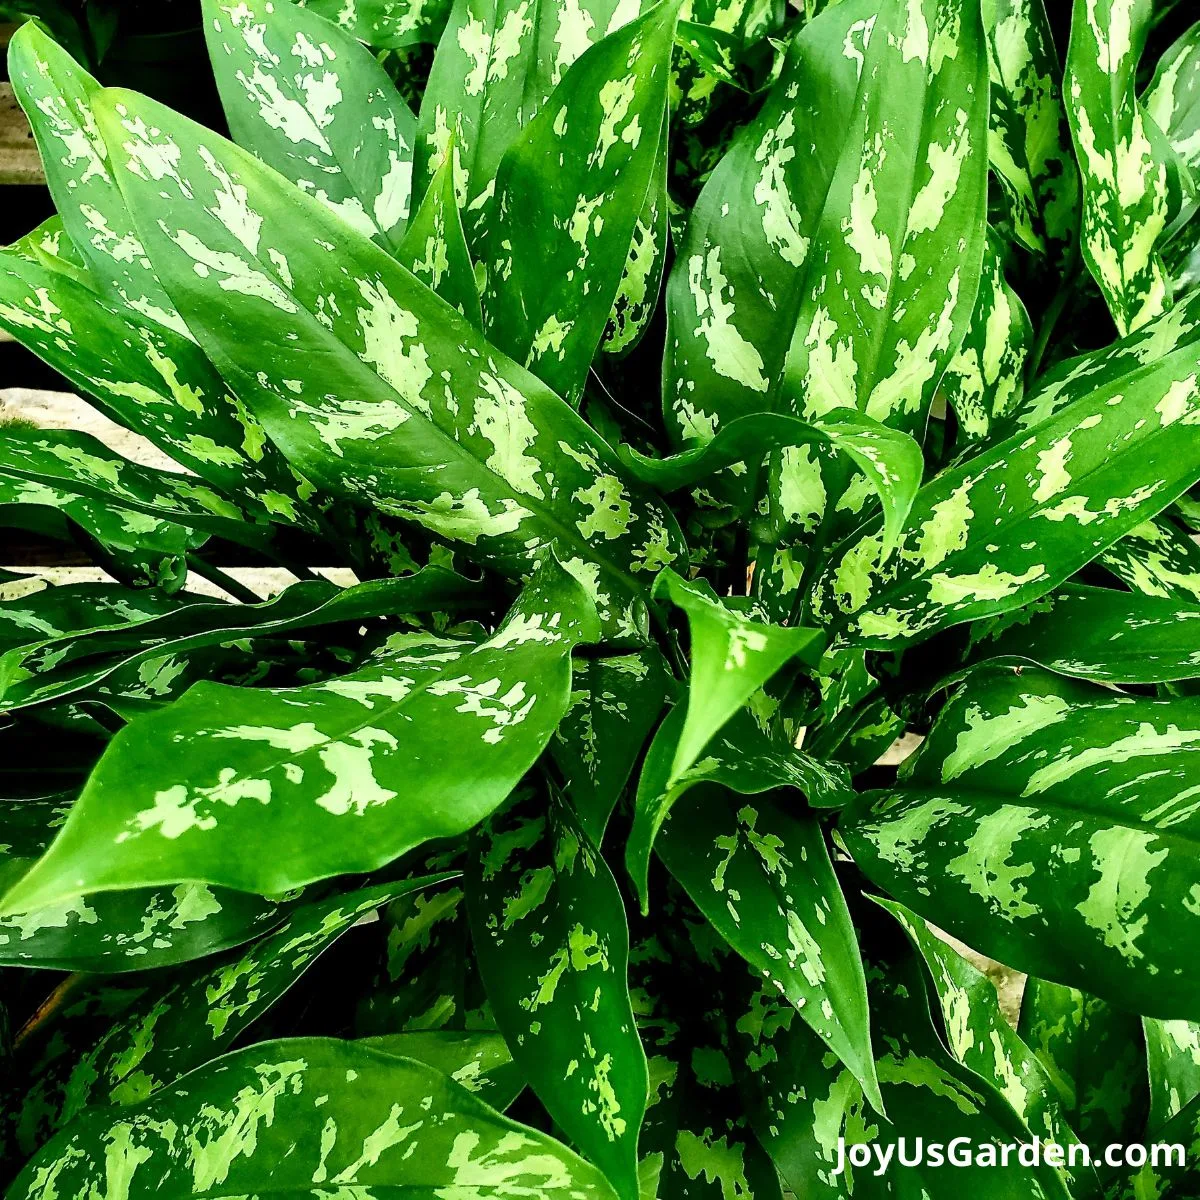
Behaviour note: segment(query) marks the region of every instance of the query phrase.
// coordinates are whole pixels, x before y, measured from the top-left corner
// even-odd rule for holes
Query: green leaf
[[[472,1093],[478,1095],[498,1111],[505,1111],[525,1087],[525,1080],[514,1062],[507,1043],[499,1033],[440,1030],[423,1032],[407,1032],[362,1039],[359,1044],[392,1056],[417,1060],[443,1073]]]
[[[748,800],[719,785],[692,789],[687,801],[675,804],[655,843],[659,856],[714,928],[752,968],[754,975],[770,981],[849,1070],[878,1113],[884,1110],[875,1071],[867,1007],[866,984],[854,929],[830,860],[821,826],[814,812],[793,811],[793,798],[782,790]]]
[[[1110,1193],[1116,1200],[1139,1200],[1150,1195],[1159,1200],[1184,1200],[1195,1192],[1200,1173],[1195,1147],[1200,1134],[1200,1100],[1194,1100],[1164,1126],[1150,1132],[1155,1139],[1151,1161],[1130,1175],[1127,1180],[1115,1184]],[[1183,1162],[1178,1157],[1179,1147],[1183,1149]]]
[[[32,126],[50,189],[66,231],[102,290],[121,299],[129,308],[183,336],[191,336],[147,261],[130,212],[114,180],[108,154],[96,125],[92,106],[101,86],[32,21],[19,28],[9,46],[8,68],[13,90]]]
[[[665,785],[672,787],[696,762],[712,738],[772,676],[793,659],[814,667],[825,642],[821,630],[801,627],[789,628],[751,620],[722,603],[709,586],[700,580],[688,581],[666,568],[655,582],[655,595],[664,597],[686,613],[691,635],[691,665],[686,713]]]
[[[186,554],[208,540],[208,534],[163,519],[69,489],[10,475],[0,475],[0,526],[24,528],[66,541],[76,541],[75,530],[98,563],[119,581],[136,587],[155,586],[167,592],[178,591],[186,581]],[[15,431],[5,429],[5,440]]]
[[[603,842],[606,826],[639,756],[674,687],[669,668],[659,651],[651,649],[630,655],[579,660],[574,667],[571,704],[556,731],[549,750],[564,780],[564,791],[581,829],[597,847]]]
[[[1163,313],[1170,303],[1159,242],[1180,202],[1178,182],[1170,168],[1171,149],[1165,138],[1137,101],[1136,72],[1150,30],[1152,0],[1095,0],[1075,5],[1064,82],[1068,112],[1082,177],[1083,205],[1082,251],[1085,262],[1103,293],[1121,335],[1140,328]]]
[[[1200,677],[1200,605],[1182,605],[1171,599],[1135,595],[1125,592],[1071,585],[1007,616],[972,624],[970,661],[986,658],[1031,662],[1065,675],[1102,682],[1145,684]]]
[[[410,212],[416,120],[373,55],[350,35],[308,9],[268,0],[252,0],[232,6],[217,0],[204,0],[204,23],[210,56],[233,139],[317,199],[361,233],[388,247],[399,247]]]
[[[225,1052],[239,1035],[291,988],[323,952],[362,917],[396,897],[440,882],[437,877],[405,880],[328,898],[294,909],[282,925],[238,956],[178,982],[154,983],[74,1062],[59,1084],[62,1103],[39,1114],[39,1144],[90,1105],[134,1105]]]
[[[416,635],[408,653],[402,642],[375,664],[338,679],[293,689],[243,689],[208,683],[197,684],[177,703],[136,720],[113,739],[50,851],[3,901],[10,914],[93,892],[193,879],[268,895],[337,874],[375,869],[428,840],[460,834],[491,813],[542,752],[570,700],[570,649],[596,633],[594,616],[580,587],[559,567],[537,574],[498,632],[479,646]],[[271,855],[243,855],[247,844],[274,845]]]
[[[589,587],[607,624],[634,633],[643,586],[635,577],[672,561],[681,551],[679,532],[668,510],[625,484],[613,451],[567,405],[494,347],[392,258],[241,150],[140,97],[120,93],[106,96],[101,119],[121,183],[128,191],[151,255],[214,361],[296,468],[321,486],[426,527],[476,558],[511,574],[526,574],[542,545],[555,541],[562,559]],[[179,155],[174,175],[156,179],[140,164]],[[227,222],[214,215],[236,194],[240,219]],[[270,328],[266,340],[247,333]]]
[[[922,0],[903,6],[890,4],[879,15],[864,53],[859,93],[847,126],[835,131],[845,139],[824,205],[805,256],[806,279],[784,372],[784,388],[796,414],[812,420],[837,407],[856,408],[877,420],[913,434],[923,430],[936,384],[966,331],[974,307],[986,234],[988,71],[986,47],[978,7],[963,0]]]
[[[312,516],[298,499],[313,490],[296,479],[253,417],[229,393],[209,362],[189,339],[140,315],[122,301],[108,299],[58,266],[47,266],[45,251],[36,262],[15,251],[0,252],[0,326],[98,402],[102,411],[123,426],[135,430],[177,462],[246,506],[256,519],[312,524]],[[66,239],[61,229],[48,231],[39,245],[53,245],[57,254]]]
[[[388,1036],[396,1032],[427,1032],[437,1030],[494,1032],[494,1021],[482,1010],[482,988],[471,949],[463,888],[450,886],[428,894],[418,893],[396,902],[383,914],[388,930],[386,957],[372,985],[360,1000],[354,1029],[360,1034]],[[439,854],[426,861],[422,869],[440,869],[449,865]]]
[[[27,643],[0,656],[0,711],[66,699],[96,687],[118,672],[125,672],[168,654],[181,660],[201,649],[233,643],[246,638],[275,636],[336,624],[455,607],[468,600],[474,589],[466,580],[440,568],[430,567],[410,577],[371,581],[341,590],[324,580],[301,581],[260,605],[234,605],[212,602],[189,603],[185,607],[107,629],[97,628]]]
[[[671,200],[668,190],[668,174],[670,163],[670,121],[662,121],[661,143],[656,154],[656,166],[640,213],[635,222],[627,258],[601,343],[603,352],[616,356],[626,355],[639,343],[656,313],[665,269],[670,231]]]
[[[719,962],[737,980],[747,974],[669,879],[670,898],[660,913],[666,918],[645,929],[631,949],[630,975],[639,1029],[649,1057],[651,1092],[639,1149],[642,1155],[640,1174],[660,1200],[722,1200],[726,1197],[753,1196],[762,1200],[782,1200],[778,1176],[748,1126],[735,1077],[734,1054],[725,1026],[721,991],[709,971]]]
[[[641,214],[664,170],[660,157],[675,25],[678,13],[678,0],[668,0],[606,37],[569,67],[547,100],[509,148],[497,168],[494,196],[483,211],[473,242],[486,274],[482,298],[486,335],[500,349],[530,369],[566,400],[577,404],[616,300]]]
[[[614,1194],[598,1171],[550,1137],[506,1119],[440,1073],[419,1063],[330,1039],[309,1038],[263,1043],[224,1057],[140,1105],[112,1112],[101,1109],[85,1115],[51,1142],[28,1165],[8,1193],[13,1200],[42,1198],[50,1180],[62,1198],[106,1194],[113,1178],[108,1163],[121,1162],[123,1184],[132,1194],[151,1195],[248,1194],[306,1197],[320,1191],[395,1189],[430,1195],[460,1189],[482,1196],[517,1185],[550,1200],[570,1200],[584,1193],[604,1200]]]
[[[621,451],[635,477],[663,491],[673,491],[694,485],[724,468],[740,463],[755,467],[771,449],[784,449],[785,479],[789,462],[799,462],[801,456],[790,457],[785,451],[804,446],[820,446],[845,454],[868,480],[881,501],[885,516],[885,544],[890,547],[896,544],[920,484],[924,463],[921,448],[911,436],[887,427],[862,414],[848,410],[836,410],[814,424],[781,414],[753,414],[723,425],[711,441],[660,461],[625,446]],[[778,502],[784,522],[794,522],[804,515],[799,499],[792,499],[785,486]]]
[[[990,1200],[1012,1200],[1012,1196],[1065,1200],[1068,1194],[1058,1174],[1046,1165],[1034,1168],[1009,1163],[1000,1171],[997,1144],[1027,1141],[1029,1132],[998,1089],[949,1055],[932,1026],[922,969],[910,950],[877,947],[867,965],[872,1024],[880,1051],[875,1065],[890,1120],[874,1118],[849,1070],[829,1063],[818,1040],[764,984],[736,1017],[736,1027],[743,1037],[745,1068],[742,1081],[755,1131],[793,1193],[811,1200],[852,1196],[857,1200],[882,1200],[914,1187],[924,1200],[952,1200],[965,1194]],[[923,1165],[907,1170],[896,1163],[901,1136],[910,1155],[917,1139],[943,1145],[942,1166],[927,1157]],[[944,1162],[946,1149],[958,1136],[970,1142],[975,1164],[952,1168]],[[841,1159],[838,1138],[845,1138],[845,1150],[862,1143],[871,1146],[870,1165],[856,1168]],[[878,1170],[881,1155],[890,1161],[887,1171]],[[991,1149],[991,1164],[979,1161]]]
[[[663,393],[668,429],[678,446],[711,440],[719,427],[749,413],[775,407],[772,396],[796,325],[809,247],[845,140],[860,82],[865,24],[880,6],[861,0],[844,0],[838,6],[802,27],[791,41],[780,74],[754,120],[741,130],[708,179],[694,206],[665,291],[668,326]]]
[[[1147,1067],[1140,1019],[1093,996],[1033,977],[1026,983],[1018,1031],[1023,1041],[1035,1052],[1056,1089],[1061,1112],[1081,1138],[1094,1147],[1117,1142],[1136,1142],[1145,1129],[1147,1106]],[[1106,1175],[1112,1171],[1099,1164]]]
[[[380,49],[397,49],[437,41],[449,18],[451,6],[450,0],[294,0],[300,5],[338,24],[360,41]]]
[[[75,898],[0,917],[0,965],[34,967],[50,970],[113,973],[141,971],[187,962],[239,945],[279,922],[281,903],[197,883],[182,883],[168,889],[135,888],[88,898]],[[8,859],[3,865],[0,880],[10,887],[35,860]],[[54,827],[47,828],[45,843],[53,837]]]
[[[1148,1132],[1157,1132],[1189,1105],[1200,1093],[1200,1026],[1191,1021],[1163,1021],[1143,1017],[1143,1025],[1150,1090],[1150,1113],[1147,1125]]]
[[[627,980],[628,934],[622,900],[609,868],[563,801],[539,790],[475,836],[468,858],[466,895],[474,945],[491,1008],[519,1066],[556,1124],[605,1174],[622,1200],[638,1200],[637,1144],[648,1093],[646,1059],[635,1027]]]
[[[900,904],[875,897],[875,901],[895,917],[926,964],[942,1014],[950,1050],[956,1059],[993,1085],[1002,1094],[1033,1135],[1065,1149],[1081,1142],[1060,1108],[1059,1093],[1046,1067],[1006,1020],[1000,1008],[996,988],[992,981],[928,928],[925,922]],[[1072,1195],[1095,1195],[1100,1187],[1095,1172],[1086,1162],[1063,1172]],[[1065,1111],[1075,1114],[1073,1105]]]
[[[921,639],[941,627],[1018,608],[1063,582],[1105,548],[1182,495],[1200,474],[1200,388],[1197,384],[1195,339],[1200,335],[1199,295],[1153,325],[1108,349],[1063,365],[1023,407],[1018,432],[958,466],[943,471],[918,492],[899,551],[881,569],[879,520],[842,545],[814,587],[813,614],[855,646],[892,647]]]
[[[976,443],[987,438],[994,424],[1009,416],[1022,403],[1025,363],[1032,344],[1032,328],[1023,303],[1005,280],[1001,259],[990,241],[984,256],[984,266],[976,306],[963,343],[948,365],[939,390],[954,412],[963,440]],[[1028,0],[1032,4],[1040,4],[1041,0]]]
[[[1142,98],[1142,104],[1147,114],[1164,133],[1175,151],[1193,172],[1200,172],[1200,22],[1185,32],[1160,58],[1154,77]]]
[[[1014,233],[1025,248],[1059,265],[1075,254],[1080,220],[1080,179],[1073,153],[1061,85],[1062,74],[1043,0],[984,0],[982,8],[987,42],[991,94],[989,154],[991,168],[1001,186]]]
[[[176,594],[172,596],[154,592],[133,590],[111,583],[83,583],[41,587],[39,591],[0,601],[0,652],[7,652],[15,648],[44,643],[67,635],[108,628],[118,628],[172,612],[185,605],[203,602],[200,597]]]
[[[811,808],[839,808],[854,796],[845,769],[835,763],[822,763],[788,745],[772,743],[745,709],[733,718],[710,745],[703,759],[675,778],[672,768],[687,715],[681,706],[676,706],[663,721],[648,751],[638,784],[633,827],[627,844],[626,863],[642,903],[643,912],[648,912],[648,873],[651,848],[673,805],[694,786],[714,784],[742,795],[756,795],[776,789],[795,788],[802,792]]]
[[[705,188],[670,279],[666,397],[676,438],[712,439],[719,424],[751,411],[782,410],[812,422],[845,407],[912,435],[924,429],[937,383],[966,332],[974,307],[985,240],[987,67],[978,7],[959,0],[929,0],[880,8],[847,1],[825,11],[801,31],[779,81],[757,125],[750,127]],[[845,533],[843,518],[826,521],[826,514],[860,511],[867,491],[847,491],[849,470],[806,452],[785,458],[768,482],[776,503],[794,508],[803,548],[784,545],[758,567],[759,589],[783,615],[792,611],[803,561],[813,546]],[[732,484],[737,493],[756,492],[754,478]]]
[[[724,29],[692,20],[680,20],[676,32],[676,43],[686,50],[697,66],[705,73],[742,90],[746,90],[737,76],[737,59],[741,46],[741,41],[736,35]]]
[[[446,157],[451,136],[459,201],[473,210],[486,203],[496,183],[500,162],[525,125],[532,121],[572,64],[589,48],[639,15],[642,4],[608,0],[585,0],[577,4],[532,7],[522,0],[456,0],[430,70],[419,119],[415,172],[416,186],[422,189]]]
[[[424,199],[409,225],[397,254],[398,259],[412,270],[415,275],[478,328],[482,328],[482,316],[478,288],[455,193],[452,164],[448,159],[434,175]]]
[[[1172,598],[1184,604],[1200,603],[1200,547],[1172,521],[1164,514],[1136,527],[1100,555],[1098,561],[1130,589],[1146,596]]]
[[[38,486],[71,497],[84,497],[109,510],[133,533],[151,532],[163,526],[183,526],[190,546],[199,545],[206,539],[201,534],[214,534],[260,549],[271,542],[271,532],[267,526],[253,524],[247,513],[223,495],[185,475],[147,466],[125,458],[89,434],[63,429],[6,428],[0,447],[0,474],[10,488],[19,480],[32,486],[29,502],[33,503]]]
[[[894,897],[983,953],[1034,975],[1079,988],[1150,1016],[1182,1019],[1195,1013],[1196,957],[1188,950],[1200,887],[1194,867],[1196,812],[1191,759],[1200,748],[1200,700],[1140,700],[1031,671],[1018,676],[976,672],[949,703],[894,790],[859,797],[840,825],[847,846],[862,870]]]

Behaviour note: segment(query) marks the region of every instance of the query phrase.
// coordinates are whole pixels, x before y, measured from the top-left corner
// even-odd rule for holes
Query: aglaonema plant
[[[85,433],[10,425],[0,445],[0,502],[7,521],[87,547],[108,582],[51,586],[11,577],[0,605],[4,1049],[3,1165],[13,1200],[170,1196],[688,1197],[1194,1197],[1200,1168],[1200,551],[1200,304],[1194,171],[1200,168],[1200,25],[1167,39],[1177,7],[1143,0],[1077,0],[1067,43],[1038,0],[809,0],[798,11],[755,1],[377,4],[205,0],[204,22],[232,142],[128,91],[102,89],[34,23],[13,40],[9,73],[40,146],[60,215],[0,255],[0,323],[183,470],[139,466]],[[1168,1141],[1188,1148],[1184,1166],[1022,1160],[989,1170],[988,1149],[1042,1139],[1063,1147]],[[884,1154],[916,1139],[974,1145],[973,1167],[843,1167],[846,1143]],[[991,984],[926,922],[1030,976],[1017,1028],[1005,1022]],[[229,547],[296,580],[264,600],[219,571]],[[235,589],[218,601],[188,590],[196,574]],[[884,755],[904,734],[913,750],[897,770]],[[337,566],[360,582],[338,586],[313,570]]]

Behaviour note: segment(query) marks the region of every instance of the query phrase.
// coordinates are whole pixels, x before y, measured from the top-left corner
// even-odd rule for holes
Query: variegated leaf
[[[456,0],[430,72],[419,117],[415,175],[417,189],[422,189],[445,157],[453,134],[456,184],[461,202],[473,210],[488,199],[495,184],[499,164],[522,128],[532,120],[572,64],[590,47],[635,18],[649,5],[639,0],[590,0],[552,5],[531,5],[528,0]]]
[[[114,179],[107,152],[91,107],[101,87],[32,21],[15,34],[9,48],[9,73],[15,95],[29,118],[40,151],[48,183],[68,235],[100,285],[138,313],[186,337],[190,334],[148,262],[132,217]]]
[[[848,1069],[829,1062],[817,1039],[776,996],[773,988],[764,985],[735,1016],[748,1067],[742,1079],[755,1131],[794,1194],[810,1200],[882,1200],[911,1192],[925,1200],[955,1200],[965,1193],[986,1200],[1011,1200],[1015,1194],[1030,1200],[1067,1200],[1068,1193],[1059,1174],[1045,1163],[1032,1167],[1010,1162],[1001,1170],[998,1143],[1027,1140],[1028,1130],[998,1087],[957,1061],[942,1044],[931,1022],[922,969],[910,950],[875,947],[866,967],[872,1024],[878,1048],[876,1067],[889,1120],[874,1116]],[[945,1152],[957,1136],[972,1144],[972,1162],[950,1169]],[[901,1137],[910,1160],[918,1138],[927,1151],[914,1168],[905,1169],[897,1163]],[[854,1146],[864,1144],[870,1149],[868,1165],[855,1167],[847,1159]],[[940,1163],[931,1152],[934,1139],[941,1145]]]
[[[324,487],[421,525],[475,557],[511,574],[527,574],[541,546],[556,541],[561,558],[592,592],[607,628],[635,632],[644,585],[637,579],[677,558],[682,545],[671,513],[627,484],[611,450],[566,404],[494,347],[390,256],[241,150],[139,97],[119,92],[106,96],[101,120],[122,186],[131,198],[152,258],[159,263],[178,303],[227,378],[296,468]],[[277,334],[265,342],[246,335],[265,321]],[[172,162],[171,171],[156,179],[161,161]]]
[[[426,194],[408,226],[397,256],[416,276],[478,328],[482,328],[482,316],[478,286],[460,215],[453,179],[453,165],[448,159],[433,176]]]
[[[792,788],[802,793],[810,808],[840,808],[853,798],[849,777],[839,764],[818,761],[791,746],[775,744],[766,737],[746,710],[737,715],[715,739],[704,758],[672,781],[672,765],[677,754],[686,715],[679,705],[662,722],[649,749],[638,784],[633,826],[626,848],[626,864],[645,911],[649,912],[648,883],[650,856],[655,839],[675,803],[694,787],[712,784],[740,795],[758,795],[772,790]]]
[[[1152,0],[1091,0],[1075,4],[1064,86],[1070,123],[1082,177],[1083,207],[1082,249],[1085,261],[1105,297],[1121,335],[1138,329],[1162,314],[1171,303],[1158,243],[1179,205],[1178,183],[1168,162],[1172,152],[1164,136],[1137,101],[1136,74],[1152,18]]]
[[[1024,393],[1024,370],[1033,339],[1031,323],[1021,299],[1007,283],[1001,260],[993,243],[984,254],[984,268],[974,312],[963,343],[950,362],[941,383],[940,394],[954,412],[963,441],[974,444],[987,438],[994,424],[1012,414],[1020,404]]]
[[[636,220],[625,265],[601,343],[601,349],[608,354],[619,356],[630,352],[640,341],[657,309],[668,250],[671,199],[668,190],[668,169],[670,162],[670,120],[663,120],[661,131],[661,144],[656,156],[656,165],[641,211]]]
[[[376,869],[430,839],[460,835],[486,816],[504,799],[545,747],[569,703],[572,647],[597,635],[595,617],[582,590],[561,568],[546,566],[535,576],[498,632],[479,645],[418,634],[398,638],[372,666],[327,682],[289,689],[254,689],[199,683],[179,701],[130,723],[110,744],[51,849],[3,900],[6,912],[18,912],[94,892],[191,879],[269,895],[332,875]],[[254,838],[277,846],[278,854],[246,856],[237,851]],[[162,746],[175,747],[165,762]]]
[[[294,0],[298,4],[336,23],[361,42],[380,49],[402,49],[424,43],[436,43],[449,18],[451,7],[451,0]]]
[[[110,299],[93,291],[89,277],[62,268],[65,234],[59,226],[0,255],[0,325],[79,388],[97,399],[102,410],[123,426],[135,430],[183,466],[248,508],[257,519],[313,525],[315,517],[301,500],[310,497],[313,489],[295,478],[258,423],[230,393],[207,359],[189,339],[139,314],[119,299]]]
[[[1147,596],[1170,597],[1185,604],[1200,603],[1200,546],[1164,513],[1156,518],[1139,525],[1103,552],[1098,561],[1130,589]]]
[[[204,0],[204,18],[210,53],[233,139],[327,206],[356,230],[393,249],[399,245],[410,213],[416,121],[380,64],[354,37],[304,7],[261,0]]]
[[[818,660],[825,640],[821,630],[803,627],[787,628],[756,621],[722,603],[709,586],[699,581],[688,581],[666,568],[655,582],[655,595],[665,597],[686,613],[691,635],[691,666],[686,710],[670,769],[663,782],[667,788],[674,786],[698,759],[713,736],[737,713],[758,690],[788,662],[797,659],[811,666]]]
[[[244,511],[227,497],[187,475],[146,466],[117,454],[90,434],[70,430],[7,428],[0,442],[0,473],[9,488],[23,483],[36,490],[39,486],[70,497],[82,497],[122,515],[127,528],[135,534],[159,526],[186,529],[191,544],[198,544],[199,533],[224,536],[230,540],[261,549],[271,543],[270,527],[252,522]]]
[[[202,602],[199,597],[184,595],[168,596],[156,592],[131,590],[116,584],[82,583],[48,586],[9,597],[0,586],[0,653],[85,631],[106,628],[120,628],[172,612],[186,604]]]
[[[1193,1021],[1164,1021],[1144,1017],[1143,1024],[1150,1091],[1150,1111],[1146,1129],[1152,1132],[1159,1131],[1189,1105],[1200,1093],[1200,1025]]]
[[[751,414],[723,425],[712,440],[660,461],[623,446],[622,453],[636,477],[666,493],[694,485],[723,469],[740,463],[752,469],[773,449],[783,449],[780,484],[772,498],[777,532],[802,525],[811,515],[802,488],[792,488],[797,464],[813,462],[808,448],[816,446],[845,456],[860,472],[878,498],[884,511],[886,553],[895,547],[925,470],[921,448],[910,435],[891,429],[856,411],[837,409],[813,424],[784,414]]]
[[[875,419],[911,433],[922,430],[938,380],[964,336],[975,302],[985,241],[988,96],[987,52],[978,7],[963,0],[914,0],[906,5],[886,5],[875,20],[863,53],[859,91],[846,128],[836,131],[843,141],[825,202],[803,257],[805,280],[784,372],[783,391],[796,414],[813,420],[838,407],[857,408]]]
[[[888,646],[917,640],[942,627],[1015,609],[1047,592],[1187,490],[1200,474],[1200,400],[1195,343],[1200,334],[1199,296],[1111,349],[1063,365],[1022,408],[1020,431],[963,464],[941,472],[917,494],[898,553],[879,567],[881,534],[878,521],[840,547],[815,588],[814,614],[858,646]]]
[[[807,25],[792,40],[782,70],[754,121],[741,131],[708,180],[693,209],[666,290],[668,333],[663,386],[668,425],[677,446],[711,441],[720,425],[770,406],[796,322],[809,246],[835,170],[859,84],[867,34],[876,6],[863,0],[844,0],[836,9]]]
[[[1062,74],[1044,0],[983,0],[983,15],[987,41],[991,95],[989,154],[991,168],[1003,188],[1014,234],[1027,249],[1060,264],[1075,254],[1080,224],[1080,184],[1062,92]]]
[[[973,623],[971,628],[969,658],[973,662],[984,658],[1035,663],[1061,674],[1100,682],[1146,684],[1200,677],[1200,604],[1183,604],[1166,597],[1135,595],[1122,591],[1071,585],[1006,616]]]
[[[531,370],[565,399],[577,404],[618,296],[644,211],[665,179],[663,152],[670,63],[679,0],[667,0],[603,39],[568,68],[538,113],[526,123],[499,163],[492,194],[471,237],[486,276],[482,297],[485,332],[495,345]]]
[[[109,504],[102,498],[11,475],[0,475],[0,527],[18,527],[68,542],[82,540],[98,564],[119,581],[137,587],[153,586],[172,593],[182,588],[187,575],[187,554],[208,541],[208,533],[118,504]]]
[[[1067,1114],[1074,1115],[1074,1107],[1061,1108],[1059,1092],[1047,1068],[1010,1025],[1001,1011],[994,983],[937,935],[914,913],[892,901],[876,898],[877,902],[896,918],[927,966],[948,1038],[948,1048],[957,1060],[997,1088],[1034,1136],[1061,1147],[1067,1156],[1073,1144],[1083,1145],[1068,1121]],[[1068,1157],[1064,1178],[1071,1196],[1096,1196],[1099,1192],[1099,1180],[1086,1157],[1073,1163]]]
[[[770,981],[853,1076],[877,1112],[884,1112],[870,1035],[865,979],[854,930],[829,855],[821,825],[813,812],[794,811],[794,798],[784,790],[748,798],[720,785],[720,768],[706,772],[716,785],[691,789],[688,798],[674,805],[654,843],[661,859],[715,929],[750,966],[754,975]]]
[[[563,800],[539,788],[474,837],[469,855],[466,892],[474,945],[491,1007],[516,1060],[558,1127],[603,1171],[622,1200],[638,1200],[637,1143],[647,1096],[647,1064],[634,1021],[627,981],[628,933],[621,895],[605,862]]]
[[[112,629],[99,628],[48,636],[6,651],[0,658],[0,711],[77,698],[119,673],[133,671],[166,655],[182,661],[208,647],[221,646],[252,638],[275,637],[325,626],[456,608],[474,592],[465,580],[439,568],[430,568],[407,578],[369,581],[340,591],[325,580],[301,581],[260,605],[199,602],[139,618],[127,611],[125,622]]]
[[[320,900],[294,909],[281,926],[234,957],[177,981],[151,982],[145,993],[117,1018],[78,1059],[64,1063],[60,1077],[52,1081],[56,1101],[38,1113],[35,1127],[28,1119],[21,1130],[26,1140],[36,1137],[39,1145],[90,1105],[135,1105],[226,1051],[243,1032],[295,984],[322,953],[362,917],[395,898],[440,882],[437,877],[411,879]]]
[[[553,1138],[506,1119],[443,1074],[419,1063],[332,1039],[309,1038],[254,1045],[216,1061],[135,1107],[90,1112],[46,1145],[21,1174],[9,1193],[13,1200],[45,1200],[48,1185],[64,1200],[112,1194],[109,1163],[120,1162],[127,1195],[196,1195],[196,1185],[231,1196],[270,1193],[279,1197],[395,1190],[486,1195],[519,1184],[547,1200],[576,1200],[584,1194],[608,1200],[615,1194],[599,1172]]]
[[[1023,994],[1018,1034],[1037,1056],[1054,1087],[1060,1111],[1077,1134],[1092,1146],[1136,1140],[1146,1127],[1147,1101],[1147,1063],[1140,1020],[1133,1014],[1077,990],[1031,977]],[[1105,1176],[1114,1176],[1112,1169],[1098,1163]]]
[[[595,845],[602,844],[607,824],[647,739],[675,686],[668,665],[659,651],[650,648],[636,654],[579,660],[574,667],[571,703],[556,731],[549,750],[564,780],[564,790],[577,822]]]
[[[1196,804],[1192,759],[1200,749],[1200,700],[1139,700],[1032,671],[1020,675],[976,672],[942,712],[932,732],[893,790],[859,797],[840,826],[845,842],[862,870],[894,897],[987,955],[1046,979],[1080,988],[1147,1015],[1174,1019],[1195,1016],[1196,961],[1189,948],[1200,892],[1200,873],[1195,869]]]

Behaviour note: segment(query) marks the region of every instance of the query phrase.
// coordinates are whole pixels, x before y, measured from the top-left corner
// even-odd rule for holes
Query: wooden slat
[[[14,96],[10,83],[0,83],[0,185],[45,185],[45,179],[40,160],[29,125]]]

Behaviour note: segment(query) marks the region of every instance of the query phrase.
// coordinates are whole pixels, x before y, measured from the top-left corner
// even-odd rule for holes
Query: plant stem
[[[1028,359],[1026,371],[1026,379],[1027,387],[1031,387],[1039,372],[1053,332],[1066,307],[1075,278],[1075,272],[1065,277],[1045,313],[1040,324],[1037,339]]]
[[[259,604],[263,602],[262,598],[250,589],[218,568],[196,556],[188,555],[187,560],[189,570],[212,583],[239,601],[250,604]]]

